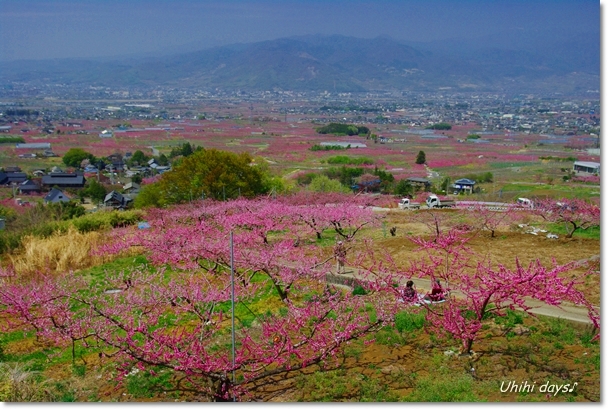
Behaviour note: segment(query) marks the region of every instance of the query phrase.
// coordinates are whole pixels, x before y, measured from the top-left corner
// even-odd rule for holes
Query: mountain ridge
[[[599,89],[599,35],[596,48],[593,42],[593,34],[579,37],[588,39],[576,48],[576,37],[569,42],[556,38],[552,47],[550,38],[526,43],[524,36],[511,41],[495,42],[469,41],[420,44],[416,47],[382,36],[370,39],[334,35],[330,36],[317,35],[297,36],[251,43],[241,43],[161,57],[132,58],[112,61],[72,60],[43,60],[0,63],[0,82],[34,82],[38,81],[84,85],[134,87],[168,86],[251,91],[270,90],[360,92],[376,90],[429,91],[446,88],[461,91],[526,92],[547,92],[580,93],[590,89]]]

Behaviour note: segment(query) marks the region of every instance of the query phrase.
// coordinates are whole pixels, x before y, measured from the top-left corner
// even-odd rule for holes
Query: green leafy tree
[[[207,150],[197,150],[191,155],[182,159],[181,163],[168,172],[164,173],[158,182],[163,199],[167,203],[179,203],[201,198],[204,194],[205,198],[212,198],[218,200],[235,198],[240,195],[249,198],[268,192],[269,188],[267,184],[268,179],[264,168],[255,164],[252,157],[247,153],[238,154],[213,149]]]
[[[86,190],[88,195],[94,202],[99,202],[103,201],[107,193],[107,191],[105,187],[95,179],[89,179],[88,186]]]
[[[463,177],[474,181],[475,181],[479,183],[489,183],[493,182],[493,176],[492,172],[485,172],[487,173],[479,174],[468,174]]]
[[[133,154],[130,160],[131,164],[136,162],[141,165],[141,164],[145,164],[149,159],[141,150],[136,150]]]
[[[394,194],[397,195],[405,197],[406,196],[413,195],[414,191],[413,187],[411,183],[405,179],[398,181],[394,188]]]
[[[309,149],[312,151],[320,151],[341,150],[345,150],[350,148],[350,145],[346,147],[339,145],[323,145],[315,144]]]
[[[441,123],[438,123],[425,127],[426,129],[445,130],[449,130],[452,128],[451,124],[443,122],[439,122]]]
[[[158,183],[152,183],[154,184],[144,185],[134,200],[134,208],[146,208],[153,207],[157,208],[162,207],[166,205],[166,201],[165,201],[159,185]]]
[[[308,189],[313,192],[340,192],[344,193],[349,192],[349,189],[343,186],[338,180],[329,179],[326,175],[322,175],[322,174],[315,177],[308,186]]]
[[[14,209],[0,205],[0,218],[5,220],[8,221],[16,219],[17,215],[16,211]]]
[[[421,150],[418,154],[416,160],[416,164],[425,164],[426,162],[426,157],[425,152]]]
[[[315,177],[319,175],[318,173],[313,172],[309,172],[307,173],[299,174],[296,179],[297,184],[300,185],[309,185]]]
[[[370,133],[370,129],[367,127],[363,126],[359,126],[357,127],[358,131],[358,134],[361,135],[366,135]]]
[[[157,164],[163,166],[168,166],[169,164],[169,160],[167,156],[165,154],[161,153],[156,160]]]
[[[342,166],[341,168],[332,167],[323,171],[324,174],[331,179],[337,179],[343,185],[347,187],[351,187],[355,179],[361,176],[364,172],[364,168]]]
[[[442,181],[440,185],[440,187],[443,192],[447,192],[451,184],[451,178],[449,177],[445,177]]]
[[[75,201],[69,201],[67,202],[50,203],[46,205],[48,209],[51,214],[53,219],[58,220],[67,220],[82,216],[86,213],[86,209]]]
[[[193,154],[194,150],[192,146],[189,142],[187,142],[182,145],[182,149],[181,154],[182,156],[187,157]]]
[[[388,192],[391,190],[395,180],[394,175],[384,170],[375,167],[373,174],[374,175],[380,178],[380,188],[382,192]]]
[[[132,182],[137,184],[141,184],[143,178],[142,177],[140,174],[136,174],[132,176],[131,181]]]
[[[80,148],[70,148],[64,155],[62,159],[63,163],[68,166],[76,168],[80,166],[81,162],[85,159],[89,159],[90,163],[95,163],[96,159],[93,155],[87,152]]]

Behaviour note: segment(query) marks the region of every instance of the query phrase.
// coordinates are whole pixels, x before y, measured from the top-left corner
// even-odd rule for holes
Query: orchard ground
[[[407,308],[395,328],[383,328],[374,337],[352,342],[346,347],[339,367],[322,369],[317,365],[259,382],[248,400],[284,402],[301,401],[534,401],[600,401],[600,347],[598,342],[591,342],[594,332],[590,325],[539,316],[535,318],[519,312],[510,312],[506,317],[487,320],[474,346],[472,356],[458,356],[459,341],[435,338],[422,328],[421,315]],[[195,393],[163,391],[165,374],[152,377],[135,373],[127,377],[127,382],[118,388],[112,378],[111,359],[85,353],[73,366],[68,350],[58,351],[39,343],[33,335],[17,332],[2,336],[3,357],[27,369],[37,371],[41,382],[60,392],[56,400],[73,401],[167,401],[202,400]],[[555,258],[558,263],[595,258],[599,253],[599,239],[582,237],[551,239],[522,232],[512,224],[503,226],[493,239],[488,232],[482,232],[468,243],[472,251],[497,263],[513,264],[516,257],[524,264],[537,258],[547,265]],[[405,236],[429,233],[425,223],[412,220],[412,211],[391,211],[386,214],[384,227],[367,231],[366,235],[374,238],[376,247],[388,250],[400,264],[416,257],[415,247]],[[596,275],[589,276],[582,286],[592,303],[599,305],[599,265]],[[506,391],[504,387],[509,382],[535,384],[534,391]],[[105,264],[110,269],[125,268],[134,263],[133,256]],[[554,386],[577,385],[569,392],[540,391],[544,383]],[[447,210],[441,212],[458,217],[459,211]],[[398,227],[394,237],[388,233],[388,227]],[[99,271],[104,265],[91,268]]]
[[[373,344],[368,345],[358,342],[347,348],[342,369],[317,374],[314,369],[293,376],[294,380],[275,380],[276,385],[267,389],[271,401],[307,401],[312,400],[347,401],[374,400],[373,394],[377,394],[378,400],[419,401],[486,401],[490,402],[567,401],[594,401],[600,397],[599,372],[599,345],[587,343],[593,327],[588,324],[541,316],[534,317],[514,312],[505,320],[500,319],[486,324],[484,334],[475,345],[473,357],[458,357],[458,342],[444,343],[416,328],[406,328],[404,332],[381,331]],[[488,232],[467,243],[472,251],[487,256],[497,263],[512,265],[517,257],[524,265],[538,257],[545,263],[593,259],[599,256],[599,240],[585,238],[549,239],[504,226],[502,231],[493,239]],[[397,236],[391,237],[385,230],[375,232],[377,246],[389,252],[398,261],[404,262],[417,257],[414,245],[404,237],[428,232],[427,226],[422,223],[408,221],[411,211],[393,211],[386,216],[386,227],[397,226]],[[591,302],[600,305],[599,267],[596,275],[587,278],[583,287]],[[563,386],[569,383],[572,392],[553,394],[541,393],[540,387],[547,382]],[[525,381],[536,384],[535,390],[507,391],[506,386],[511,381],[523,385]],[[417,290],[422,293],[429,290],[419,285]],[[559,308],[554,308],[554,313],[559,316]]]

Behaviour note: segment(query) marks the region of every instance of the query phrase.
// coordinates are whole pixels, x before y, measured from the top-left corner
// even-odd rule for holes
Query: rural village
[[[286,93],[215,95],[158,94],[153,96],[124,91],[84,90],[90,103],[75,103],[58,94],[52,104],[33,96],[3,104],[1,146],[2,235],[4,290],[5,320],[16,315],[24,323],[10,330],[2,345],[4,357],[16,360],[25,353],[15,347],[31,345],[29,367],[36,351],[59,354],[52,367],[37,365],[42,372],[71,366],[72,378],[87,379],[88,375],[113,369],[109,354],[123,354],[137,365],[140,347],[96,333],[81,335],[35,313],[42,305],[33,304],[25,317],[5,304],[16,295],[12,278],[43,270],[47,276],[69,271],[66,289],[81,286],[69,282],[86,280],[104,292],[77,299],[82,306],[91,306],[85,299],[123,296],[124,288],[116,283],[149,283],[153,265],[180,271],[227,269],[228,232],[216,236],[224,239],[220,254],[209,255],[208,244],[188,245],[189,253],[207,261],[193,264],[165,246],[171,231],[182,228],[159,225],[158,205],[166,212],[201,212],[215,215],[223,204],[245,208],[268,221],[254,229],[272,248],[263,250],[240,221],[237,243],[257,252],[278,252],[261,267],[243,255],[237,257],[237,274],[255,273],[239,287],[239,337],[260,337],[279,323],[259,317],[297,319],[294,309],[357,309],[367,317],[351,330],[344,318],[322,320],[324,332],[345,332],[330,354],[298,353],[309,366],[290,362],[287,344],[277,352],[276,338],[297,345],[297,335],[273,336],[275,357],[288,356],[264,367],[265,372],[253,371],[243,355],[241,382],[234,386],[221,374],[213,388],[203,387],[212,373],[184,372],[186,378],[178,382],[174,358],[151,367],[135,365],[115,388],[61,387],[77,401],[86,393],[101,400],[169,400],[167,391],[199,391],[185,400],[206,400],[222,391],[255,400],[319,400],[313,383],[326,383],[306,369],[327,367],[328,381],[357,369],[364,378],[338,382],[344,392],[326,392],[332,400],[415,398],[419,383],[430,383],[424,370],[404,366],[398,356],[420,361],[414,350],[423,350],[438,369],[464,368],[468,398],[527,400],[534,396],[528,387],[493,388],[493,395],[481,394],[482,387],[521,371],[550,374],[561,385],[586,377],[575,400],[597,400],[600,392],[593,387],[600,368],[586,365],[600,351],[595,340],[599,325],[599,101],[588,99],[563,101],[558,98],[480,96],[476,98],[448,94],[408,96]],[[459,325],[434,311],[446,308],[446,299],[459,310],[482,295],[483,283],[463,279],[475,256],[492,259],[502,269],[524,269],[527,275],[552,275],[551,299],[541,297],[541,305],[524,302],[525,292],[543,293],[518,286],[500,296],[486,289],[490,302],[476,319]],[[249,165],[264,170],[265,185],[255,195],[243,181],[214,176],[220,183],[213,192],[195,181],[198,170],[186,161],[199,153],[226,152],[245,155]],[[184,323],[204,305],[215,332],[207,336],[212,347],[228,335],[226,295],[212,301],[169,303],[185,314]],[[433,288],[431,280],[440,279],[450,290],[436,302],[407,302],[401,293],[409,279],[423,296]],[[264,284],[266,276],[291,308],[254,308],[260,303],[276,305]],[[341,294],[340,300],[309,302],[321,277],[325,288]],[[503,361],[512,355],[491,340],[505,338],[510,349],[527,349],[525,362]],[[165,189],[149,190],[173,173],[182,182],[168,182],[184,192],[165,198]],[[573,334],[568,349],[577,355],[561,361],[539,359],[564,350],[563,333]],[[287,209],[299,204],[313,208],[286,226]],[[310,259],[295,278],[288,270],[306,253]],[[180,337],[157,346],[161,351],[175,343],[190,343]],[[434,326],[448,330],[444,340],[427,329]],[[139,394],[130,379],[151,384]],[[64,341],[72,339],[70,357],[61,354]],[[33,329],[39,329],[57,345],[42,342]],[[555,333],[555,342],[530,341]],[[156,322],[169,312],[163,310],[148,316]],[[204,288],[220,293],[224,281]],[[573,277],[578,296],[566,291]],[[77,256],[67,243],[84,248]],[[28,251],[47,262],[28,260]],[[262,194],[263,202],[242,203]],[[555,394],[549,401],[564,400],[567,396]],[[299,335],[313,346],[314,336]],[[63,244],[62,250],[51,248],[56,240]],[[564,295],[552,300],[564,285]],[[316,233],[307,240],[306,228]],[[496,310],[496,319],[485,318]],[[200,238],[184,232],[181,237]],[[275,380],[274,387],[261,381]]]

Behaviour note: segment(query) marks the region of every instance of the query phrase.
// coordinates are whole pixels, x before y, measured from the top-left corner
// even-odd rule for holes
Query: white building
[[[575,161],[573,166],[573,170],[578,173],[583,172],[581,173],[596,174],[600,175],[600,163],[596,162]]]

